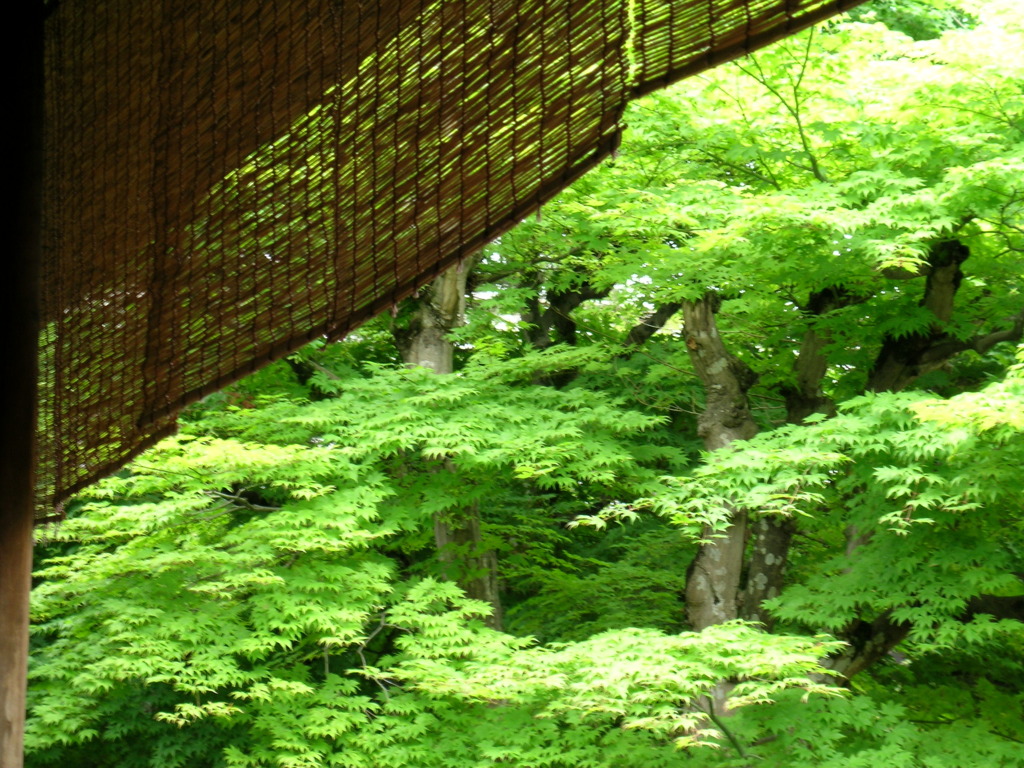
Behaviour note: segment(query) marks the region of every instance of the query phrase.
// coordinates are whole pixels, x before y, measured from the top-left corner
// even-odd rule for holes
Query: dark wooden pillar
[[[0,399],[0,767],[21,768],[24,723],[28,638],[28,620],[34,503],[35,439],[42,169],[43,3],[36,0],[20,4],[27,22],[9,22],[6,32],[9,81],[6,127],[10,138],[4,149],[10,173],[6,176],[16,203],[5,207],[5,231],[11,235],[0,281],[0,337],[3,345],[5,393]]]

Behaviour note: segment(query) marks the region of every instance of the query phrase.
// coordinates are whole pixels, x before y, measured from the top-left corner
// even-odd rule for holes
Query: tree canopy
[[[634,104],[621,154],[578,182],[533,218],[343,342],[319,342],[191,408],[177,434],[76,499],[64,524],[48,531],[34,594],[28,766],[524,767],[791,766],[1024,766],[1024,346],[1024,22],[1012,0],[967,4],[886,0]]]

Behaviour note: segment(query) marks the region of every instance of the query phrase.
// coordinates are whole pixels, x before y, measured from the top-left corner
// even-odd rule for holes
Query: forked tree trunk
[[[409,365],[428,368],[439,374],[452,374],[454,347],[447,337],[451,330],[461,324],[465,306],[466,281],[471,267],[467,261],[445,271],[418,294],[412,313],[404,327],[393,327],[393,335],[404,362]],[[493,610],[486,623],[499,630],[502,625],[502,609],[498,588],[496,552],[485,550],[481,534],[479,508],[471,504],[457,513],[436,514],[434,520],[434,534],[440,560],[449,567],[459,585],[469,597],[489,603]]]
[[[929,329],[886,338],[869,375],[867,390],[875,392],[902,391],[918,377],[939,367],[956,354],[972,347],[963,340],[947,337],[942,326],[952,318],[955,298],[964,275],[960,266],[970,255],[969,249],[958,240],[937,242],[931,247],[928,261],[925,290],[920,305],[935,315],[936,323]]]
[[[762,622],[771,629],[771,617],[762,609],[765,601],[781,593],[791,542],[797,528],[792,520],[774,516],[764,517],[751,524],[744,510],[736,509],[725,533],[706,532],[687,578],[686,597],[688,621],[695,630],[738,617]],[[1005,328],[965,340],[948,334],[944,325],[952,318],[955,297],[963,277],[961,266],[971,253],[963,243],[953,240],[934,243],[923,271],[910,277],[927,277],[920,305],[936,317],[933,325],[910,334],[885,338],[868,378],[867,391],[901,391],[923,374],[935,369],[962,351],[973,350],[982,354],[1001,341],[1016,341],[1024,337],[1024,311],[1009,319]],[[701,301],[683,303],[686,336],[690,357],[707,393],[707,405],[697,424],[706,449],[715,450],[737,440],[752,437],[756,431],[747,402],[747,391],[754,381],[753,373],[725,349],[716,327],[717,300],[707,295]],[[793,370],[793,383],[784,389],[788,423],[799,424],[814,412],[832,416],[836,408],[821,387],[829,365],[825,351],[830,339],[811,325],[806,331]],[[906,637],[912,627],[884,613],[873,620],[857,620],[842,635],[850,645],[824,663],[846,680],[875,663]],[[862,300],[837,286],[812,293],[804,310],[814,317]],[[712,711],[725,714],[724,697],[729,685],[723,683],[711,698]],[[848,555],[864,544],[865,537],[853,529]],[[748,538],[754,539],[745,562]]]

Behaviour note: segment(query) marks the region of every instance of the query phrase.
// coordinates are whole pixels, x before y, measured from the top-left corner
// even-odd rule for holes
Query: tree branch
[[[855,621],[843,636],[849,645],[846,649],[825,661],[824,665],[848,681],[855,675],[882,659],[906,638],[913,626],[909,623],[893,621],[889,610],[870,622],[859,620]],[[982,594],[970,599],[964,611],[958,618],[961,622],[967,622],[980,615],[989,615],[997,619],[1008,619],[1024,621],[1024,596],[999,596]]]
[[[894,648],[907,637],[912,627],[909,623],[897,622],[891,618],[891,612],[886,611],[871,622],[860,620],[854,622],[843,637],[849,644],[843,651],[826,659],[823,665],[837,674],[846,681],[883,658]]]
[[[1011,619],[1024,622],[1024,595],[1012,596],[983,595],[976,596],[968,601],[964,614],[960,617],[962,621],[968,621],[979,615],[989,615],[998,620]]]
[[[249,501],[239,493],[234,494],[221,491],[208,490],[203,493],[209,496],[218,498],[250,511],[263,512],[268,512],[279,511],[282,507],[255,504]]]
[[[682,308],[682,304],[678,302],[670,302],[659,306],[654,311],[643,318],[629,332],[626,337],[625,344],[629,346],[637,346],[641,345],[657,332],[662,329],[667,321]]]
[[[801,104],[800,89],[808,67],[813,43],[813,31],[807,38],[807,43],[800,62],[800,67],[797,78],[792,82],[793,102],[789,101],[776,86],[772,85],[758,60],[752,56],[748,58],[757,70],[756,74],[741,64],[735,65],[757,82],[776,98],[793,119],[804,154],[807,156],[810,166],[807,170],[821,183],[830,183],[811,147],[801,114]]]
[[[961,265],[971,255],[968,247],[956,240],[934,242],[931,247],[928,260],[930,268],[927,272],[925,291],[919,303],[935,317],[935,321],[928,330],[915,332],[901,337],[889,336],[884,340],[868,378],[867,390],[876,392],[889,391],[901,391],[919,376],[933,370],[962,349],[951,346],[949,354],[939,357],[929,351],[952,341],[942,329],[941,324],[949,321],[953,314],[955,298],[963,278]]]
[[[1013,323],[1010,328],[966,339],[959,339],[944,337],[926,350],[921,357],[922,364],[934,368],[960,352],[972,350],[981,355],[985,354],[996,344],[1006,341],[1019,341],[1024,335],[1024,311],[1008,319]]]

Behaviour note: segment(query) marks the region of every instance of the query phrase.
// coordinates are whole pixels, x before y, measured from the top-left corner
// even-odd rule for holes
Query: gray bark
[[[683,302],[686,343],[691,360],[706,391],[706,405],[698,420],[698,433],[708,451],[725,447],[735,440],[749,439],[758,431],[749,408],[747,392],[757,379],[748,366],[727,351],[718,331],[716,317],[720,302],[716,296],[710,294],[697,301]],[[737,618],[739,614],[739,589],[742,576],[747,535],[747,514],[745,510],[734,510],[728,529],[717,535],[710,529],[705,531],[701,545],[689,571],[686,589],[687,618],[692,629],[699,631],[709,626]]]
[[[435,541],[440,560],[450,567],[451,572],[445,575],[449,578],[453,578],[470,598],[489,603],[493,613],[485,620],[489,626],[501,630],[503,622],[503,611],[499,593],[498,562],[496,553],[483,547],[480,526],[479,509],[475,507],[462,511],[457,520],[450,520],[441,515],[435,515],[434,526]]]
[[[460,264],[445,271],[430,284],[421,290],[416,298],[410,300],[414,308],[403,327],[394,326],[392,332],[403,361],[408,365],[428,368],[439,374],[453,373],[453,347],[447,336],[451,330],[461,324],[465,305],[466,282],[469,269],[469,264]]]
[[[829,336],[814,329],[814,319],[858,300],[839,287],[829,287],[811,294],[803,309],[810,317],[793,369],[793,383],[781,390],[786,401],[787,423],[800,424],[811,414],[820,413],[830,416],[835,414],[835,403],[823,392],[822,383],[829,365],[825,349],[830,340]],[[769,630],[774,626],[774,618],[762,608],[764,601],[778,596],[783,588],[790,547],[797,523],[790,518],[774,516],[759,519],[752,527],[753,544],[748,564],[746,585],[741,603],[741,618],[760,622]]]
[[[761,622],[769,632],[774,625],[774,618],[763,607],[764,601],[777,597],[782,591],[791,541],[796,529],[795,523],[791,518],[764,517],[757,520],[751,527],[753,542],[748,564],[746,585],[742,596],[740,617],[750,621]]]
[[[787,405],[787,423],[800,424],[811,414],[820,413],[830,416],[835,414],[835,404],[823,393],[822,382],[828,369],[828,360],[824,350],[831,340],[827,333],[819,332],[815,327],[815,320],[838,308],[853,304],[861,300],[852,296],[840,287],[830,287],[812,293],[803,309],[809,317],[809,323],[802,340],[798,355],[793,366],[793,383],[781,389]]]
[[[413,300],[412,311],[403,327],[392,327],[393,337],[406,365],[425,367],[439,374],[453,373],[453,346],[447,337],[451,330],[462,323],[465,304],[466,285],[470,264],[464,263],[444,271]],[[489,603],[492,607],[492,614],[486,623],[499,630],[502,625],[502,609],[498,587],[496,552],[484,550],[481,534],[479,507],[473,505],[454,513],[437,514],[434,519],[434,534],[440,560],[469,597]]]
[[[770,630],[773,619],[763,610],[763,602],[781,593],[795,521],[771,516],[750,523],[744,510],[735,510],[729,528],[716,538],[708,530],[688,575],[686,594],[688,619],[695,630],[737,617],[760,621]],[[982,355],[999,342],[1020,340],[1024,334],[1024,311],[1008,319],[1006,328],[967,339],[958,339],[945,332],[945,324],[952,318],[956,294],[963,278],[961,266],[971,253],[959,241],[944,241],[933,245],[928,263],[917,276],[927,279],[920,304],[936,318],[931,327],[912,334],[885,339],[868,378],[868,391],[899,391],[910,385],[916,378],[943,365],[958,353],[972,349]],[[747,405],[747,391],[754,381],[750,370],[727,352],[718,335],[715,319],[718,304],[708,295],[700,301],[683,304],[687,345],[694,365],[707,391],[707,406],[698,421],[698,432],[708,450],[715,450],[736,440],[750,438],[756,430]],[[805,332],[795,364],[792,384],[783,389],[789,423],[800,424],[813,413],[833,415],[836,408],[821,386],[829,365],[825,352],[830,339],[812,326]],[[907,637],[911,626],[893,621],[887,613],[872,619],[854,621],[841,636],[850,644],[842,651],[824,662],[845,681],[880,660]],[[812,293],[804,310],[817,317],[860,300],[838,286]],[[865,543],[867,536],[851,529],[848,554]],[[1021,604],[1003,601],[994,607],[1009,613],[1022,611]],[[723,687],[713,699],[712,711],[722,712]],[[743,582],[744,556],[748,537],[753,537]]]

